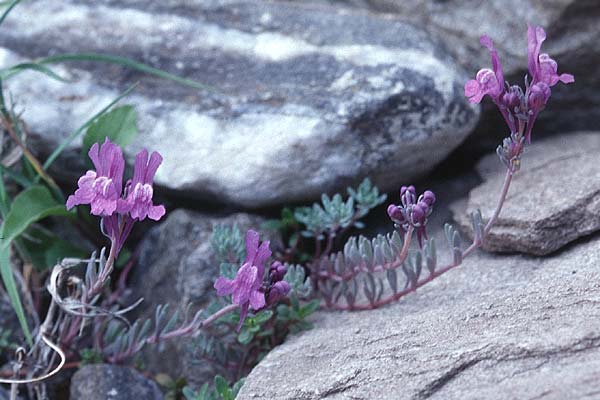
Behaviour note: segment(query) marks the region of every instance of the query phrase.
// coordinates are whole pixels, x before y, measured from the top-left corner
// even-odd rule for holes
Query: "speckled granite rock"
[[[70,394],[70,400],[131,400],[135,399],[154,400],[162,400],[164,397],[157,384],[153,381],[145,377],[135,370],[130,368],[113,365],[100,364],[83,366],[72,378]]]
[[[505,205],[496,224],[484,242],[484,249],[492,251],[515,252],[543,255],[555,251],[570,242],[600,229],[600,167],[598,163],[598,154],[600,154],[600,132],[581,132],[567,134],[539,141],[534,138],[534,142],[527,150],[522,159],[522,168],[514,177]],[[464,202],[453,205],[455,216],[464,230],[471,234],[470,222],[468,216],[472,210],[480,209],[485,221],[492,215],[504,178],[504,167],[495,155],[490,155],[482,160],[476,168],[485,181],[470,192],[466,208]]]
[[[314,318],[316,325],[313,330],[292,337],[265,357],[247,378],[237,399],[290,399],[299,400],[384,399],[495,400],[543,398],[552,400],[597,398],[600,372],[600,271],[600,236],[549,257],[499,256],[480,252],[465,260],[464,264],[389,307],[372,311],[348,313],[320,312]]]
[[[242,233],[251,228],[259,231],[263,218],[241,213],[223,217],[217,217],[179,209],[170,213],[164,222],[150,230],[141,243],[140,256],[130,283],[132,290],[131,297],[132,301],[142,297],[144,301],[137,313],[147,317],[152,316],[157,305],[170,304],[172,311],[179,309],[183,312],[190,303],[192,313],[205,306],[212,297],[216,295],[213,285],[218,276],[219,265],[215,262],[211,244],[213,225],[220,224],[231,226],[236,225]],[[155,373],[164,372],[175,378],[183,376],[191,383],[200,385],[211,379],[215,373],[207,363],[196,363],[190,348],[191,340],[176,340],[163,343],[163,350],[159,352],[156,346],[148,347],[143,351],[145,368]]]
[[[43,154],[130,83],[141,79],[141,88],[127,100],[138,106],[141,134],[129,154],[144,146],[161,151],[165,160],[156,177],[157,184],[199,198],[253,207],[315,199],[323,192],[342,189],[368,175],[385,191],[427,173],[467,136],[478,119],[478,108],[468,104],[462,93],[466,76],[440,44],[417,27],[382,16],[318,7],[307,7],[290,3],[219,0],[179,2],[41,0],[21,4],[5,22],[0,37],[0,45],[26,58],[52,53],[94,51],[128,56],[214,86],[216,91],[196,91],[113,67],[79,63],[82,70],[59,71],[76,79],[76,84],[63,85],[29,72],[6,83],[24,109],[24,117],[37,137],[35,148]]]

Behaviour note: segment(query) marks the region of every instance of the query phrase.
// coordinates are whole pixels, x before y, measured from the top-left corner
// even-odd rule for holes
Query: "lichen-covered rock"
[[[178,309],[183,312],[190,304],[192,313],[205,306],[216,294],[213,284],[219,273],[219,266],[215,259],[211,242],[213,227],[217,224],[229,226],[237,226],[243,236],[249,228],[259,230],[263,219],[252,215],[240,213],[224,217],[218,217],[179,209],[170,213],[164,222],[150,230],[141,243],[139,260],[135,268],[131,281],[132,292],[130,297],[133,301],[144,297],[144,301],[137,313],[146,317],[153,317],[156,306],[169,303],[172,312]],[[194,358],[190,340],[182,339],[162,343],[164,347],[161,352],[156,346],[147,346],[143,353],[145,366],[150,371],[168,373],[173,379],[183,375],[189,382],[202,384],[213,377],[214,371],[207,363],[199,363]]]
[[[476,122],[479,108],[469,105],[462,92],[466,76],[440,44],[419,28],[387,17],[320,7],[305,7],[289,3],[219,0],[187,2],[93,1],[43,0],[24,3],[6,21],[0,36],[0,44],[23,57],[43,56],[49,53],[97,51],[127,56],[213,86],[215,90],[189,90],[170,82],[144,77],[128,70],[91,63],[79,64],[82,70],[58,71],[76,79],[74,84],[60,84],[30,72],[5,82],[24,110],[23,116],[35,134],[36,150],[46,153],[91,115],[117,95],[128,83],[141,79],[141,89],[127,99],[139,108],[141,134],[129,150],[129,156],[143,145],[162,152],[165,160],[156,177],[158,184],[190,196],[251,207],[314,199],[324,192],[338,191],[368,175],[384,190],[390,190],[431,170],[464,140]]]
[[[479,252],[465,260],[464,264],[390,306],[372,311],[344,313],[320,312],[314,316],[315,329],[292,337],[267,355],[249,375],[237,398],[241,400],[258,399],[304,400],[329,399],[393,399],[496,400],[546,398],[551,400],[597,398],[597,379],[600,374],[600,322],[598,310],[600,291],[598,266],[600,262],[600,237],[596,237],[546,259],[518,256],[500,256]]]
[[[84,366],[73,375],[71,383],[70,394],[70,400],[131,400],[135,399],[154,400],[162,400],[164,397],[157,384],[153,381],[145,377],[138,372],[131,368],[113,365],[101,364]]]
[[[520,252],[538,255],[548,254],[581,237],[600,230],[600,167],[597,162],[600,151],[600,132],[580,132],[562,135],[539,141],[535,139],[522,158],[522,169],[515,174],[504,206],[497,222],[483,242],[483,248],[490,251]],[[504,177],[505,168],[496,155],[490,155],[482,160],[476,168],[485,181],[470,192],[467,203],[461,202],[453,206],[455,217],[466,232],[472,234],[468,214],[477,209],[481,209],[484,220],[489,219],[496,205]]]

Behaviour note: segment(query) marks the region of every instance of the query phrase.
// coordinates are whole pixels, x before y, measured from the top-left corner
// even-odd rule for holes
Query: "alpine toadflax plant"
[[[483,68],[476,74],[476,78],[465,83],[465,94],[472,103],[479,103],[487,94],[497,106],[504,118],[512,134],[508,139],[511,143],[504,143],[497,151],[503,162],[514,169],[519,169],[519,157],[523,148],[522,138],[530,144],[532,128],[539,113],[546,105],[551,95],[551,88],[559,82],[567,84],[575,82],[573,75],[565,73],[558,74],[558,63],[545,53],[541,53],[541,47],[546,38],[546,33],[542,27],[533,27],[528,24],[527,40],[528,46],[528,67],[529,75],[525,76],[524,89],[517,85],[511,85],[505,82],[501,63],[491,38],[486,35],[482,36],[479,42],[491,52],[492,68]]]
[[[551,94],[551,88],[560,82],[568,84],[574,82],[574,76],[565,73],[559,74],[557,63],[547,54],[541,52],[541,46],[547,36],[541,27],[528,26],[528,65],[529,75],[525,77],[524,88],[506,83],[498,54],[490,37],[482,36],[480,41],[491,53],[492,67],[479,70],[475,78],[465,83],[465,94],[472,103],[480,103],[485,96],[489,96],[499,109],[511,133],[496,150],[507,169],[505,179],[496,207],[485,224],[479,211],[472,213],[473,242],[464,249],[460,233],[449,224],[445,226],[446,239],[451,253],[451,261],[445,265],[439,266],[435,241],[427,239],[426,224],[437,198],[432,191],[426,191],[418,197],[414,186],[403,186],[400,191],[400,204],[388,205],[387,212],[397,229],[389,235],[380,235],[370,240],[362,236],[349,238],[341,251],[320,253],[309,265],[313,287],[319,291],[327,307],[343,310],[362,310],[375,308],[399,299],[439,276],[462,264],[463,259],[480,247],[499,215],[507,195],[513,175],[520,167],[520,160],[526,145],[530,143],[532,129],[539,112],[546,106]],[[414,232],[418,241],[418,249],[409,250]],[[398,280],[399,271],[404,275],[404,283]],[[383,285],[387,281],[388,290]]]
[[[249,230],[246,235],[245,243],[246,249],[246,259],[238,271],[234,279],[219,277],[214,284],[218,296],[232,295],[232,303],[240,307],[240,319],[236,330],[241,328],[250,308],[256,312],[265,307],[268,299],[270,304],[274,304],[291,290],[288,283],[282,280],[285,273],[285,267],[280,264],[274,264],[270,270],[271,284],[265,285],[264,281],[265,271],[265,264],[272,254],[269,241],[264,241],[259,247],[259,233],[253,230]]]

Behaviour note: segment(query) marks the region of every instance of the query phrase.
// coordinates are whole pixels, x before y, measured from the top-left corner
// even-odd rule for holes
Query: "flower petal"
[[[253,230],[248,230],[246,236],[245,240],[246,252],[246,261],[252,263],[253,263],[258,249],[259,241],[259,233]]]
[[[214,287],[217,291],[217,295],[220,296],[228,295],[232,293],[235,287],[235,285],[234,280],[227,279],[223,277],[219,277],[214,283]]]
[[[132,186],[134,186],[138,183],[144,183],[144,177],[146,174],[148,159],[148,152],[146,149],[142,149],[136,156],[134,164],[134,172],[132,180]]]
[[[97,172],[101,169],[101,166],[99,158],[99,145],[98,143],[94,143],[88,152],[88,155],[92,161]]]
[[[150,206],[148,210],[148,217],[153,220],[156,221],[160,220],[161,217],[165,215],[166,211],[164,206],[163,205],[160,205],[156,206]]]
[[[239,269],[235,278],[235,286],[232,299],[234,304],[241,304],[247,302],[249,299],[252,291],[259,288],[261,283],[258,279],[257,273],[258,271],[257,267],[251,265],[246,263]]]
[[[259,268],[258,275],[260,279],[264,273],[265,264],[267,260],[271,257],[272,253],[269,247],[271,242],[267,240],[267,241],[262,242],[258,250],[255,258],[254,265]]]
[[[257,290],[251,293],[249,301],[252,308],[252,309],[256,311],[259,310],[265,306],[265,294]]]
[[[152,184],[156,172],[163,160],[162,156],[157,152],[153,152],[150,157],[145,175],[143,178],[145,183]]]
[[[527,40],[528,42],[528,69],[532,79],[532,84],[536,82],[541,79],[540,74],[539,56],[542,44],[546,38],[546,33],[542,27],[533,27],[528,24]]]
[[[492,60],[492,67],[497,83],[497,89],[494,93],[490,93],[493,97],[497,97],[503,91],[504,85],[504,81],[502,65],[501,65],[498,54],[494,46],[491,38],[487,35],[483,35],[480,39],[480,43],[484,46],[490,51]]]

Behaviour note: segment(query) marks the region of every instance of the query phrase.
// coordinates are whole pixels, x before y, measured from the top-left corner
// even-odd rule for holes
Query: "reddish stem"
[[[414,228],[410,226],[404,237],[404,243],[398,258],[392,262],[374,266],[370,271],[364,262],[357,266],[351,271],[340,275],[334,272],[328,271],[319,271],[318,276],[321,279],[328,279],[340,282],[350,280],[360,273],[363,272],[382,272],[391,269],[399,268],[406,259],[410,245]]]

